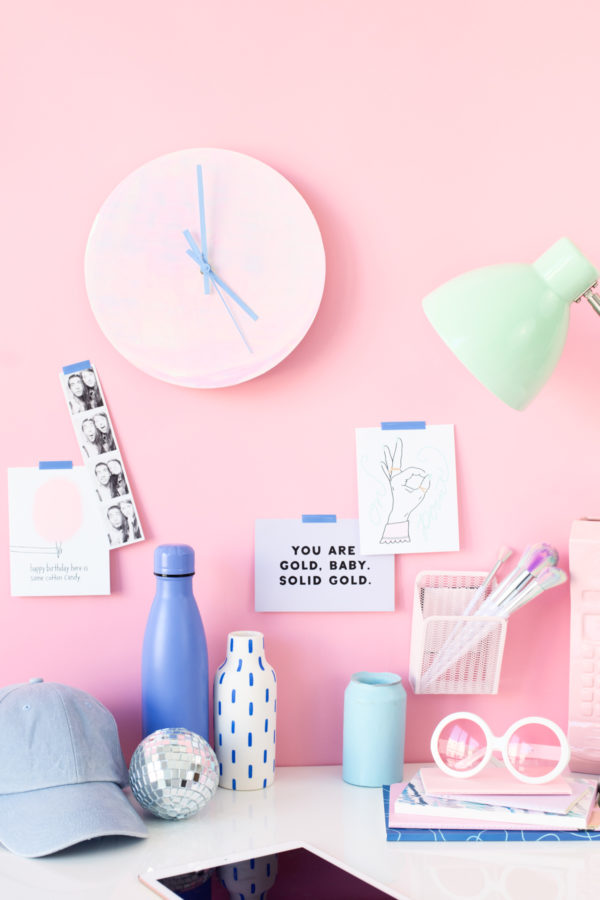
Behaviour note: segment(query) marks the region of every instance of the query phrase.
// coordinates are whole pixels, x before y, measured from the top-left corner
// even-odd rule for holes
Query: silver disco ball
[[[219,778],[217,757],[207,741],[200,736],[184,728],[165,728],[148,735],[137,747],[131,760],[129,771],[131,790],[139,804],[158,817],[168,819],[184,819],[197,813],[212,797],[217,789]]]

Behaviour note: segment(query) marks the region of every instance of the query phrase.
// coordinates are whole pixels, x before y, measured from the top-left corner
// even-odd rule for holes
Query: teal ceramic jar
[[[402,781],[403,771],[406,710],[406,694],[400,675],[384,672],[359,672],[353,674],[344,694],[343,753],[343,779],[347,782],[361,786],[377,787]]]

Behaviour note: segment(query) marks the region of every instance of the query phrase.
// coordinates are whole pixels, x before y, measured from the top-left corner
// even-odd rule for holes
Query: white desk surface
[[[137,881],[137,874],[152,866],[156,869],[191,863],[194,869],[204,859],[224,854],[249,851],[258,855],[263,848],[290,842],[304,842],[345,863],[349,867],[389,886],[400,896],[414,900],[452,900],[457,897],[484,900],[596,900],[600,895],[600,843],[574,842],[447,844],[386,842],[381,789],[350,786],[342,781],[340,766],[278,768],[274,784],[266,790],[236,793],[221,788],[203,811],[188,820],[167,822],[145,814],[150,834],[146,839],[104,838],[37,860],[20,859],[0,847],[0,900],[57,900],[64,897],[88,900],[150,900],[155,895]],[[417,765],[405,766],[405,776],[417,769]]]

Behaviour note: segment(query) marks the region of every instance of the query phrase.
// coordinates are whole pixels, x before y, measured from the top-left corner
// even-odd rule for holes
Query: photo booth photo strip
[[[87,360],[63,367],[60,373],[60,380],[81,454],[97,500],[109,548],[113,549],[144,540],[144,535],[126,471],[97,371],[91,362]]]

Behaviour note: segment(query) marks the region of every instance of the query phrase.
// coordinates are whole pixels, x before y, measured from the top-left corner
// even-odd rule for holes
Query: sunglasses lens
[[[483,729],[476,723],[467,719],[455,719],[447,724],[442,730],[438,739],[438,751],[442,760],[447,767],[458,772],[466,772],[476,767],[482,760],[486,751],[487,739]]]
[[[528,724],[518,728],[510,738],[507,752],[509,760],[518,772],[528,777],[545,777],[557,768],[561,755],[561,748],[558,736],[551,728],[542,724]]]

